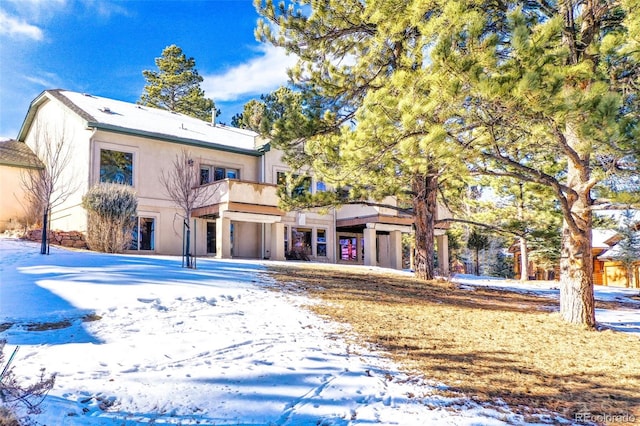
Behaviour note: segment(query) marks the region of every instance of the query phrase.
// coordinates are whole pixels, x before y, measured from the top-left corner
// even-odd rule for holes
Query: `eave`
[[[231,146],[202,141],[194,139],[183,138],[157,133],[134,129],[97,122],[87,122],[87,127],[93,129],[101,130],[114,133],[147,138],[168,142],[217,150],[227,152],[235,153],[257,157],[263,156],[264,152],[239,148]]]

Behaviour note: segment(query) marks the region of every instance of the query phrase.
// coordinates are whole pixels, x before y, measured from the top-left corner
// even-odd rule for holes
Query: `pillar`
[[[391,231],[390,234],[390,248],[389,246],[391,268],[396,269],[402,269],[402,233],[399,231]]]
[[[270,260],[285,260],[284,243],[284,235],[285,229],[284,224],[279,222],[271,223],[270,253]]]
[[[220,217],[216,221],[216,258],[227,259],[232,257],[231,252],[231,220],[224,217],[222,211]]]
[[[445,276],[449,275],[448,237],[446,234],[436,236],[437,249],[438,263],[441,275]]]
[[[363,234],[364,244],[364,265],[369,266],[377,266],[376,257],[376,232],[375,228],[366,227]]]

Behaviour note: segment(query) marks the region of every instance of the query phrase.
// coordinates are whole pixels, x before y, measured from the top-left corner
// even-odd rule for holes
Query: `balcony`
[[[205,193],[204,198],[204,206],[198,208],[193,211],[193,217],[218,217],[222,211],[240,212],[245,213],[279,216],[283,216],[284,212],[278,208],[279,199],[276,185],[230,179],[223,179],[203,186]]]

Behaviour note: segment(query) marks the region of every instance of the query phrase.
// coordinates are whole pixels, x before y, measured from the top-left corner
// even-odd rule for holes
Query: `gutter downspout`
[[[268,257],[266,251],[266,224],[262,222],[261,227],[261,247],[262,259],[270,258],[270,252]],[[259,179],[261,184],[265,184],[265,166],[266,162],[265,155],[265,151],[260,158],[260,175]]]

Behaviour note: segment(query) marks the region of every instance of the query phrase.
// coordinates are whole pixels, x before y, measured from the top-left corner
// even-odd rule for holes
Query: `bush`
[[[0,366],[3,366],[0,379],[0,425],[14,426],[18,426],[22,423],[28,424],[28,418],[19,419],[18,409],[26,409],[26,414],[34,414],[40,412],[39,406],[48,392],[52,389],[55,381],[55,374],[45,377],[45,371],[43,367],[38,382],[28,386],[24,386],[19,383],[13,373],[13,368],[9,363],[11,359],[5,364],[4,348],[7,341],[0,339]]]
[[[112,183],[101,183],[91,188],[83,198],[83,205],[88,211],[87,243],[90,249],[109,253],[122,253],[131,243],[137,208],[137,199],[135,191],[130,186]]]

